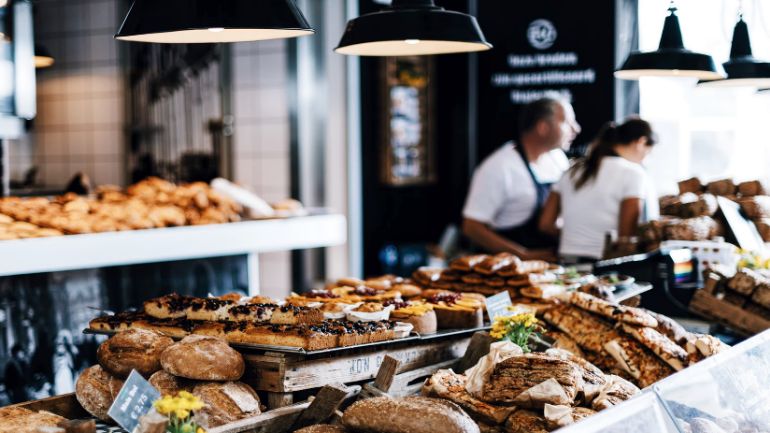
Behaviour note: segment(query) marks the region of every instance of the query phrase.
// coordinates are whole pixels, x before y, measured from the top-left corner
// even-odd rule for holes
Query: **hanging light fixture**
[[[650,52],[637,52],[630,54],[620,69],[615,72],[615,77],[622,79],[634,80],[647,76],[670,77],[688,77],[709,80],[723,78],[724,76],[711,56],[690,51],[684,48],[681,31],[673,0],[668,9],[670,13],[666,18],[658,50]]]
[[[770,63],[761,61],[753,57],[750,39],[747,25],[743,19],[742,13],[739,13],[739,20],[736,24],[734,30],[730,55],[730,59],[726,62],[723,65],[727,75],[726,79],[699,82],[699,86],[704,87],[736,87],[740,86],[755,87],[770,87]]]
[[[55,60],[48,50],[42,45],[34,44],[34,56],[35,68],[39,69],[51,67],[55,62]]]
[[[289,38],[313,34],[314,32],[301,12],[292,0],[134,0],[115,38],[127,41],[165,43],[212,43],[250,41]]]
[[[338,46],[334,51],[341,54],[367,56],[400,56],[441,54],[484,51],[492,48],[491,44],[487,42],[475,18],[470,15],[454,11],[449,11],[435,5],[434,0],[393,0],[392,5],[378,12],[363,15],[349,21]]]

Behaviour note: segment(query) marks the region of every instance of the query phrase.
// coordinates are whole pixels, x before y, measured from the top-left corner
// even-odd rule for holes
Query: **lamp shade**
[[[393,0],[392,6],[375,13],[366,14],[354,19],[350,20],[335,52],[342,54],[366,56],[400,56],[442,54],[484,51],[492,48],[491,44],[487,42],[475,18],[470,15],[437,7],[432,0]]]
[[[48,50],[42,45],[34,44],[34,57],[35,67],[38,69],[46,68],[52,66],[55,62],[55,60]]]
[[[165,43],[208,43],[233,42],[288,38],[313,34],[313,30],[292,0],[134,0],[134,1],[115,38],[127,41]]]
[[[759,88],[770,87],[770,63],[761,61],[753,57],[750,39],[747,25],[741,16],[734,29],[730,57],[723,65],[727,75],[726,79],[699,82],[699,86],[704,87],[757,87]]]
[[[620,69],[615,72],[615,77],[622,79],[634,80],[647,76],[670,77],[690,77],[707,80],[723,78],[724,75],[711,56],[690,51],[684,48],[678,17],[676,13],[676,8],[672,6],[669,10],[670,14],[666,17],[658,50],[651,52],[637,52],[630,54]]]

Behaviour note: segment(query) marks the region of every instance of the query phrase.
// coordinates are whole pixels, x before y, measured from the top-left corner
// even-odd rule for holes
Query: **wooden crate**
[[[767,329],[770,329],[770,321],[760,316],[745,310],[738,306],[716,298],[711,294],[704,290],[697,290],[690,303],[689,307],[691,311],[708,319],[713,320],[741,333],[749,336],[758,334]]]
[[[319,388],[330,383],[338,383],[349,384],[374,379],[386,355],[400,361],[402,373],[460,358],[465,352],[472,337],[466,334],[417,343],[413,341],[400,344],[390,344],[385,347],[375,346],[347,351],[318,357],[272,352],[257,355],[245,354],[248,373],[244,380],[257,390],[268,392],[268,408],[274,408],[293,403],[293,393]]]

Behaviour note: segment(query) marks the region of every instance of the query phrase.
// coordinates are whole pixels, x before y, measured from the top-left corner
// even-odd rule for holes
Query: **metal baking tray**
[[[295,354],[307,356],[342,352],[377,346],[389,346],[399,344],[406,342],[426,342],[454,336],[472,335],[474,333],[480,331],[489,330],[491,326],[485,326],[476,328],[441,330],[434,334],[421,335],[416,333],[411,333],[408,337],[378,342],[349,346],[309,351],[302,348],[283,346],[253,344],[231,343],[229,345],[243,352],[274,352]],[[100,335],[105,335],[110,336],[118,332],[114,331],[84,329],[83,334]]]

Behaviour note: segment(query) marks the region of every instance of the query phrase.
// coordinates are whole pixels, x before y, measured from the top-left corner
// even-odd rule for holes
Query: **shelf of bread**
[[[0,276],[18,275],[45,272],[137,264],[254,253],[333,246],[344,244],[346,240],[346,220],[343,215],[320,213],[300,217],[236,222],[219,224],[174,227],[35,238],[0,241]]]
[[[211,185],[201,182],[177,185],[157,178],[149,178],[125,189],[112,186],[100,186],[90,195],[67,194],[57,197],[8,197],[0,199],[0,276],[123,265],[340,245],[346,241],[346,222],[344,216],[327,213],[323,211],[308,212],[297,201],[289,200],[270,205],[244,189],[222,179],[216,179]],[[40,258],[45,252],[45,261]]]

